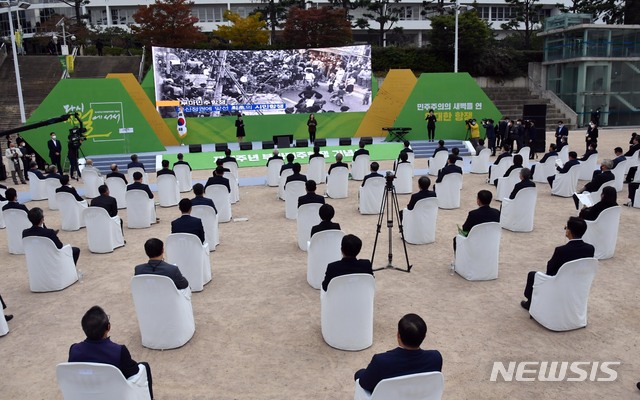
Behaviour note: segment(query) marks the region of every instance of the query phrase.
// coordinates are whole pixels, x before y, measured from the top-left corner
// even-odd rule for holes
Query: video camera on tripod
[[[83,123],[78,113],[74,113],[73,116],[76,120],[79,126],[75,126],[69,129],[69,133],[68,140],[71,145],[79,149],[83,141],[87,139],[86,135],[83,134],[87,132],[87,129],[83,127]]]

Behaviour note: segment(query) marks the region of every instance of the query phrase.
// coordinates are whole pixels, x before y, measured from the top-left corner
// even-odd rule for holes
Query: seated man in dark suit
[[[99,186],[98,190],[101,195],[91,200],[90,206],[95,207],[100,207],[106,210],[111,218],[117,221],[120,225],[123,232],[123,221],[118,216],[118,209],[117,200],[113,197],[110,196],[110,193],[107,185],[104,184]]]
[[[220,158],[215,161],[216,165],[216,169],[217,168],[219,167],[223,169],[223,173],[227,172],[231,172],[232,171],[228,168],[224,167],[224,161],[222,161],[222,158]]]
[[[162,240],[155,238],[151,238],[146,241],[144,247],[149,260],[147,264],[141,264],[135,267],[134,275],[140,275],[149,274],[165,276],[171,278],[177,289],[180,290],[187,289],[189,286],[187,279],[182,275],[178,267],[174,265],[166,263],[163,259],[164,253],[164,246]],[[183,292],[188,297],[187,293]]]
[[[594,257],[595,249],[591,244],[583,242],[582,237],[587,229],[587,225],[585,221],[578,217],[570,217],[567,222],[565,228],[565,235],[570,241],[566,244],[555,248],[553,255],[547,264],[546,274],[550,276],[555,276],[562,265],[568,262],[582,258]],[[524,292],[525,301],[521,301],[521,306],[527,310],[530,308],[533,287],[536,271],[529,271]]]
[[[368,259],[361,259],[359,260],[356,258],[362,247],[362,242],[357,236],[350,234],[343,236],[341,243],[342,260],[328,264],[325,274],[324,280],[322,284],[322,289],[326,291],[329,283],[332,279],[342,275],[363,273],[373,275],[372,264]]]
[[[440,151],[444,151],[448,152],[447,146],[446,148],[445,145],[445,141],[443,140],[439,140],[438,143],[438,147],[435,149],[434,150],[432,157],[432,158],[436,156],[436,154]]]
[[[401,157],[399,157],[403,154],[407,154],[407,158],[408,157],[408,153],[413,153],[413,151],[410,146],[410,142],[405,140],[403,143],[404,147],[401,150],[398,156],[397,160],[400,161]]]
[[[406,208],[409,210],[413,210],[415,206],[418,201],[425,198],[436,197],[436,192],[429,189],[431,182],[429,177],[425,175],[420,177],[418,181],[419,191],[411,195],[410,200]],[[399,211],[400,220],[404,219],[403,218],[403,210]]]
[[[320,154],[320,147],[317,145],[316,144],[313,148],[313,152],[309,157],[309,162],[314,158],[321,157],[319,158],[324,158],[324,156],[321,152]]]
[[[637,136],[632,138],[632,144],[629,149],[624,155],[624,156],[629,158],[634,157],[638,158],[640,155],[635,153],[640,149],[640,138],[636,135]],[[637,166],[629,167],[625,181],[626,183],[630,183],[634,180],[637,170]]]
[[[200,205],[209,206],[213,208],[217,215],[217,210],[214,203],[212,199],[204,197],[204,193],[205,189],[203,185],[197,182],[193,187],[193,191],[195,196],[191,201],[193,206]]]
[[[129,169],[132,168],[142,168],[143,171],[146,171],[144,166],[143,163],[140,162],[139,163],[137,154],[133,154],[132,156],[131,154],[131,162],[127,164],[127,168]]]
[[[598,191],[603,184],[610,181],[614,181],[615,177],[611,170],[613,166],[613,161],[609,159],[606,159],[601,162],[599,174],[594,174],[592,180],[586,184],[583,188],[578,191],[578,193],[588,192],[592,193]]]
[[[450,154],[448,158],[447,163],[443,168],[438,171],[438,175],[435,183],[441,183],[444,176],[452,173],[457,173],[462,174],[463,172],[460,166],[455,165],[457,158],[454,154]]]
[[[36,175],[40,180],[46,179],[46,178],[38,168],[38,166],[36,162],[35,161],[31,161],[29,165],[29,172],[30,172]]]
[[[118,368],[126,379],[138,374],[139,370],[138,364],[144,365],[146,369],[146,373],[150,398],[153,399],[151,368],[147,362],[138,362],[133,360],[127,347],[124,345],[117,344],[111,341],[109,334],[111,328],[109,317],[101,307],[97,306],[92,306],[84,315],[81,322],[82,328],[86,336],[84,341],[71,345],[69,352],[68,362],[84,362],[108,364]]]
[[[6,200],[9,202],[2,207],[2,211],[9,209],[19,209],[24,211],[28,213],[28,208],[24,204],[20,204],[17,199],[17,192],[15,188],[7,188],[5,194]]]
[[[407,152],[402,152],[399,154],[399,158],[397,162],[394,162],[394,166],[393,167],[394,171],[398,171],[397,170],[398,165],[403,164],[411,164],[409,160],[408,159],[409,157]]]
[[[76,201],[81,202],[85,201],[77,192],[75,188],[71,187],[69,183],[70,179],[68,175],[63,175],[60,179],[61,187],[60,187],[55,190],[57,194],[58,193],[62,192],[69,193],[73,195]]]
[[[57,235],[57,231],[44,227],[44,216],[42,208],[35,207],[28,211],[28,220],[32,223],[32,227],[24,230],[22,234],[22,238],[33,236],[39,236],[51,239],[57,248],[60,249],[64,246]],[[73,260],[76,265],[80,254],[80,249],[76,247],[72,247]]]
[[[509,196],[511,200],[515,199],[517,193],[521,190],[525,188],[532,187],[536,187],[535,183],[531,181],[531,171],[527,168],[522,168],[519,173],[520,178],[520,182],[516,183],[512,191]]]
[[[459,155],[460,151],[458,147],[453,147],[451,153],[452,155],[456,156],[456,161],[463,161],[463,158],[460,156]]]
[[[370,164],[370,172],[369,174],[364,176],[361,186],[364,186],[367,179],[374,177],[382,177],[384,176],[379,173],[378,172],[379,168],[379,164],[375,161]]]
[[[286,157],[287,162],[282,166],[280,171],[280,175],[282,175],[283,171],[287,169],[292,169],[294,164],[293,162],[295,158],[295,156],[293,153],[289,153]]]
[[[274,149],[272,153],[272,155],[267,161],[267,166],[268,166],[270,161],[275,160],[283,160],[282,156],[279,155],[279,153],[278,149]]]
[[[613,169],[621,162],[626,160],[626,158],[623,153],[623,151],[621,147],[616,147],[614,150],[614,152],[616,156],[613,160]]]
[[[368,155],[370,154],[368,150],[365,149],[365,142],[362,140],[360,140],[359,143],[359,149],[357,149],[354,153],[352,160],[355,161],[358,156],[363,155]]]
[[[155,197],[154,196],[149,187],[149,185],[142,183],[143,177],[142,173],[136,171],[133,175],[134,181],[133,183],[128,185],[127,187],[127,191],[132,190],[141,190],[145,191],[148,195],[149,199],[153,199]]]
[[[306,194],[298,198],[298,207],[302,206],[302,205],[314,203],[325,204],[325,200],[324,197],[315,193],[317,186],[316,182],[313,180],[309,180],[305,182]]]
[[[343,162],[342,163],[343,158],[343,154],[341,153],[339,153],[335,155],[336,162],[331,164],[328,170],[328,175],[330,175],[333,168],[340,167],[344,167],[348,168],[348,164]]]
[[[513,155],[513,163],[505,172],[503,176],[504,177],[508,177],[513,170],[518,169],[523,167],[523,159],[522,155],[518,154],[514,154],[516,155]],[[494,179],[493,185],[497,187],[498,181],[498,179]]]
[[[586,152],[585,151],[584,155],[578,160],[582,162],[587,161],[590,156],[594,154],[598,154],[597,150],[597,142],[590,142]]]
[[[233,162],[237,164],[237,162],[236,158],[231,156],[232,153],[230,149],[228,148],[224,150],[225,155],[226,156],[220,159],[223,164],[227,162]]]
[[[125,184],[128,184],[128,181],[125,175],[120,172],[119,171],[117,164],[113,163],[110,168],[112,172],[107,174],[106,177],[107,178],[115,177],[120,178],[124,180]]]
[[[157,171],[157,177],[158,177],[165,174],[169,174],[175,176],[175,172],[171,169],[169,168],[170,162],[167,160],[162,160],[161,165],[162,163],[162,167],[161,169]]]
[[[584,207],[580,210],[579,217],[585,220],[589,221],[593,221],[597,219],[601,212],[608,208],[612,207],[617,206],[617,190],[613,187],[609,186],[602,189],[601,198],[599,202],[590,207]]]
[[[58,173],[57,166],[53,165],[50,165],[48,171],[48,172],[45,178],[48,179],[55,179],[59,180],[61,177],[62,176]]]
[[[539,161],[539,163],[545,163],[549,157],[554,156],[558,156],[558,154],[556,150],[556,146],[554,143],[550,143],[552,144],[549,144],[548,152],[544,154],[542,158]],[[535,164],[531,166],[531,175],[533,176],[537,164]]]
[[[192,207],[191,199],[184,198],[180,200],[178,206],[182,214],[182,216],[171,222],[171,233],[187,233],[195,235],[201,240],[201,244],[205,242],[205,234],[202,222],[199,218],[193,217],[190,215]]]
[[[190,171],[192,171],[192,169],[189,163],[184,161],[184,157],[183,153],[178,153],[177,156],[178,161],[173,164],[173,168],[175,168],[176,165],[184,165],[188,166]]]
[[[498,156],[492,165],[489,166],[488,176],[491,176],[491,170],[493,166],[494,165],[498,165],[502,159],[508,157],[512,157],[511,153],[511,149],[509,145],[508,144],[504,144],[502,148],[502,153],[498,155]],[[488,179],[487,182],[489,182]]]
[[[293,174],[287,177],[286,180],[284,188],[286,189],[287,182],[288,183],[292,181],[301,181],[306,182],[308,178],[304,175],[300,173],[301,169],[301,165],[298,163],[294,163],[292,170],[293,170]]]
[[[209,186],[216,184],[220,184],[225,186],[230,194],[231,191],[230,186],[229,179],[224,177],[224,168],[220,166],[217,166],[213,173],[213,176],[208,179],[204,187],[205,190]]]
[[[576,166],[580,163],[577,159],[577,154],[575,151],[571,151],[568,153],[569,159],[564,165],[561,169],[558,165],[556,168],[559,174],[565,174],[569,172],[570,168]],[[553,187],[553,183],[555,179],[556,175],[553,175],[546,178],[549,183],[550,187]]]
[[[490,207],[490,204],[493,196],[491,192],[487,190],[480,190],[477,195],[477,202],[478,208],[469,212],[467,217],[459,233],[466,236],[474,226],[480,224],[488,222],[500,222],[500,211]],[[454,236],[453,243],[454,255],[456,248],[456,239]]]
[[[398,347],[392,350],[374,355],[366,369],[361,369],[355,373],[354,379],[359,381],[359,386],[368,392],[372,392],[380,381],[390,378],[428,372],[441,372],[443,360],[439,350],[424,350],[420,348],[427,334],[427,325],[421,317],[415,314],[406,314],[398,323],[397,339]]]
[[[319,210],[319,215],[322,221],[317,225],[313,226],[311,229],[311,237],[316,233],[326,230],[341,230],[340,225],[331,221],[335,214],[335,210],[331,205],[327,204],[323,204]]]

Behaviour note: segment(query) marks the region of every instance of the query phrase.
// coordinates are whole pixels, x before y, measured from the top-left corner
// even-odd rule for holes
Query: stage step
[[[418,141],[411,141],[411,148],[413,149],[416,158],[428,158],[432,156],[434,151],[438,146],[438,142]],[[460,157],[467,157],[472,155],[465,143],[465,141],[457,140],[445,140],[445,148],[446,146],[450,153],[452,148],[457,147],[460,151]]]
[[[121,172],[126,174],[127,169],[127,165],[131,160],[130,155],[97,155],[86,157],[93,160],[93,165],[104,174],[111,172],[110,168],[112,163],[116,163],[120,171]],[[144,164],[146,172],[151,173],[156,171],[156,154],[149,153],[147,154],[138,154],[139,163],[140,162]]]

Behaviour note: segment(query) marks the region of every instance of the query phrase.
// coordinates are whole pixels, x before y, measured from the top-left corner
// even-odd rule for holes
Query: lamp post
[[[8,1],[0,1],[0,7],[7,8],[8,12],[9,25],[10,31],[11,43],[16,79],[16,83],[18,94],[18,98],[21,121],[23,124],[26,123],[26,116],[23,97],[19,67],[17,56],[17,46],[14,29],[12,21],[12,4]],[[18,3],[18,8],[25,10],[29,8],[31,4],[27,2],[22,1]]]
[[[468,5],[460,5],[459,0],[456,0],[454,8],[455,16],[454,44],[454,73],[458,73],[459,55],[459,16],[460,10],[468,11],[473,9],[475,7]],[[446,9],[451,9],[451,6],[445,6]]]
[[[57,24],[56,22],[56,27],[61,25],[62,27],[63,48],[61,50],[62,55],[69,55],[66,38],[67,40],[67,36],[68,36],[72,42],[76,39],[75,35],[71,35],[67,35],[65,25],[65,18],[63,17]],[[54,33],[52,37],[53,42],[56,46],[56,53],[57,51],[58,36]]]

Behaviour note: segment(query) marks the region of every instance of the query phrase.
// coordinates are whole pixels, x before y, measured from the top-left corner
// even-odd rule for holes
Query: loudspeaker
[[[252,150],[252,142],[241,142],[240,145],[240,150]]]
[[[202,145],[200,144],[191,144],[193,145],[189,145],[189,153],[198,153],[202,152]]]
[[[274,142],[272,141],[263,141],[262,144],[262,149],[273,149],[274,147]]]
[[[339,141],[339,145],[342,146],[350,146],[351,144],[351,138],[340,138]]]
[[[307,139],[297,139],[296,142],[296,147],[307,147],[309,146],[308,141]]]
[[[544,153],[547,149],[545,137],[546,135],[546,124],[547,104],[525,104],[523,107],[523,120],[529,120],[534,123],[535,133],[535,139],[533,145],[532,152]]]
[[[363,142],[364,142],[365,145],[369,145],[373,144],[373,140],[372,137],[363,137],[359,140]]]
[[[277,144],[278,148],[289,148],[293,142],[293,135],[289,135],[288,134],[284,135],[277,135],[273,136],[273,142]]]
[[[314,146],[325,147],[326,145],[326,139],[322,138],[324,139],[316,139],[314,142]]]
[[[228,147],[227,143],[216,143],[215,146],[215,151],[218,152],[223,152],[227,150],[228,148]]]

